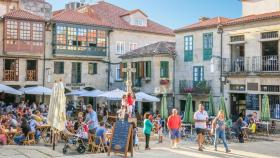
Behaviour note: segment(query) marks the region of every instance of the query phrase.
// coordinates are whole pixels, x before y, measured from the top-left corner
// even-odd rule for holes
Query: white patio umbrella
[[[98,97],[104,97],[109,100],[121,100],[123,96],[124,95],[127,93],[119,89],[115,89],[117,90],[113,90],[111,91],[105,92],[102,94],[98,95]]]
[[[85,92],[83,93],[78,96],[85,97],[97,97],[105,92],[98,90],[91,90],[93,91]]]
[[[26,94],[39,95],[51,95],[52,91],[50,88],[48,88],[40,86],[35,86],[37,87],[31,87],[19,89],[24,93]]]
[[[134,95],[136,95],[136,99],[137,101],[146,102],[160,102],[160,99],[154,96],[146,94],[147,93],[141,92],[139,92]]]
[[[53,89],[52,88],[52,93],[50,99],[49,109],[48,114],[48,124],[55,129],[59,131],[63,131],[65,129],[66,115],[66,110],[65,105],[66,107],[66,98],[64,92],[64,87],[62,82],[58,82],[60,83],[55,83]]]
[[[21,95],[22,93],[22,92],[15,89],[11,87],[1,84],[0,85],[0,92],[11,94],[17,95]]]
[[[71,91],[71,92],[66,94],[66,96],[80,96],[81,94],[89,92],[89,91],[83,89],[81,90],[77,90]]]

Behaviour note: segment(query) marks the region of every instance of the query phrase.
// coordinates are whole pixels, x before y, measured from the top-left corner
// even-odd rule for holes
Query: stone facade
[[[280,0],[242,0],[242,16],[246,16],[256,14],[260,14],[272,12],[280,11]]]
[[[121,59],[118,57],[123,54],[117,54],[117,42],[124,42],[125,47],[124,49],[124,53],[129,51],[129,44],[134,42],[137,46],[137,48],[141,47],[161,41],[167,41],[174,42],[174,36],[170,36],[166,35],[156,34],[141,32],[132,31],[115,29],[110,34],[109,40],[110,48],[110,56],[111,66],[110,71],[111,69],[110,76],[110,89],[117,89],[115,88],[124,89],[126,85],[122,82],[116,80],[116,70],[121,62]]]
[[[213,94],[215,104],[218,105],[219,98],[221,94],[220,93],[220,57],[220,34],[217,33],[217,28],[207,28],[205,29],[201,29],[192,31],[188,31],[176,33],[176,51],[177,53],[175,69],[176,69],[175,76],[175,84],[176,102],[175,104],[178,109],[185,105],[181,105],[181,100],[186,100],[186,94],[180,92],[180,81],[183,80],[191,81],[192,82],[194,78],[193,74],[194,66],[203,66],[204,70],[204,80],[208,82],[211,86],[211,90]],[[212,60],[206,60],[208,61],[203,60],[203,33],[213,33],[213,44],[212,53],[213,57]],[[189,62],[184,61],[184,36],[193,36],[193,60]],[[193,100],[196,106],[202,102],[208,102],[208,95],[193,94]]]

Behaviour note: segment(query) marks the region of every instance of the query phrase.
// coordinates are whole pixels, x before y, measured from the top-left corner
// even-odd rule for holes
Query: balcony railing
[[[16,71],[17,70],[4,70],[4,76],[3,80],[6,81],[18,81],[18,75]]]
[[[37,81],[37,70],[27,70],[26,73],[26,81]]]
[[[247,72],[247,73],[251,72],[255,73],[268,72],[279,72],[279,57],[275,55],[276,56],[257,56],[244,58],[240,58],[230,59],[232,58],[223,59],[223,72],[226,73],[242,73]]]
[[[201,81],[195,82],[191,80],[181,80],[180,82],[179,80],[179,85],[180,93],[186,93],[203,94],[209,94],[211,90],[212,81],[211,80],[207,81]]]

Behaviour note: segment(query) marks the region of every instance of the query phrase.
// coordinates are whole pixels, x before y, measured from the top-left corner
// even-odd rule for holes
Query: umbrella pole
[[[55,140],[56,134],[54,130],[53,135],[53,145],[52,143],[53,147],[53,150],[55,150],[55,144],[56,138]]]

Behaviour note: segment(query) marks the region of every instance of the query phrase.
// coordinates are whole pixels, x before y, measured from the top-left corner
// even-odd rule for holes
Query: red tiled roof
[[[16,10],[11,12],[10,12],[4,15],[3,17],[6,18],[13,18],[17,19],[30,20],[40,21],[44,21],[44,18],[40,16],[32,14],[32,13],[22,10]]]
[[[216,27],[219,25],[231,20],[231,19],[223,17],[214,17],[216,18],[212,18],[207,20],[201,21],[197,23],[183,27],[175,30],[174,32],[178,32],[187,31],[201,29],[207,28]]]
[[[150,20],[148,20],[147,26],[137,26],[131,25],[124,20],[121,16],[128,13],[129,11],[119,7],[106,2],[97,2],[99,3],[92,5],[86,7],[89,7],[91,9],[94,14],[94,16],[97,16],[104,21],[106,21],[112,28],[129,30],[145,32],[160,34],[169,35],[173,36],[174,35],[173,30],[172,30],[169,28],[161,25]]]
[[[233,25],[247,23],[259,21],[271,19],[276,18],[280,18],[280,11],[276,11],[278,12],[265,13],[263,14],[251,15],[238,18],[225,22],[224,25]]]
[[[143,14],[144,16],[148,17],[144,12],[139,9],[135,9],[137,10],[127,11],[129,12],[122,14],[124,15],[120,15],[120,16],[124,16],[133,14],[137,12],[139,12]]]
[[[62,11],[58,11],[60,12],[53,13],[53,17],[52,20],[58,22],[64,22],[78,24],[91,25],[108,26],[110,25],[108,24],[104,21],[98,17],[95,16],[95,17],[89,15],[85,13],[81,13],[73,10],[64,10]]]

